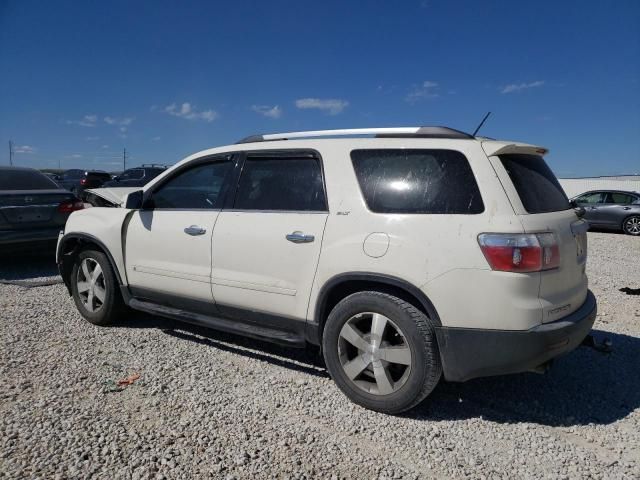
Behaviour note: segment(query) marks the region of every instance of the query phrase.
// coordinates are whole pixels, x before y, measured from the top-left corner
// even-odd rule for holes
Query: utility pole
[[[13,144],[11,140],[9,140],[9,161],[11,167],[13,164]]]
[[[126,148],[124,148],[123,151],[123,171],[127,170],[126,169]]]

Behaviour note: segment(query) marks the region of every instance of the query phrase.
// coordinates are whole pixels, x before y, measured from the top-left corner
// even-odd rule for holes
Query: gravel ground
[[[640,289],[640,238],[590,231],[589,276],[601,310],[595,327],[598,338],[610,337],[615,352],[606,355],[584,347],[559,360],[548,375],[526,374],[474,380],[463,384],[442,383],[424,403],[400,418],[369,412],[347,401],[328,377],[316,353],[291,350],[147,316],[134,316],[121,326],[101,329],[83,321],[61,284],[35,286],[53,280],[56,272],[49,258],[0,258],[0,278],[13,283],[0,283],[0,415],[0,478],[89,478],[287,478],[640,478],[640,295],[629,295],[620,288]],[[116,382],[136,373],[141,377],[130,385],[119,388]]]

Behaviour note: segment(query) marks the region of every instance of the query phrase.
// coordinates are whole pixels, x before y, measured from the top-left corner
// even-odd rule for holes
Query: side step
[[[132,298],[129,302],[129,307],[136,310],[177,320],[217,330],[291,347],[300,348],[306,347],[306,340],[302,337],[291,332],[274,329],[252,323],[245,323],[233,320],[196,313],[161,305]]]

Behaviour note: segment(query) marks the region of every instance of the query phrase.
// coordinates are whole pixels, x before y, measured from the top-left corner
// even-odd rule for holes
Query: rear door
[[[636,200],[634,196],[621,192],[610,191],[604,194],[604,202],[599,208],[599,223],[610,228],[620,228],[625,218],[629,215],[630,205]]]
[[[212,250],[213,254],[212,289],[219,309],[228,316],[244,316],[248,310],[305,320],[310,292],[317,265],[328,212],[320,156],[313,151],[292,151],[249,152],[244,160],[236,194],[230,209],[222,211],[214,229]]]
[[[526,233],[553,232],[557,239],[560,256],[560,266],[554,270],[541,271],[539,296],[542,308],[542,323],[549,322],[566,316],[579,308],[585,301],[587,294],[587,280],[585,272],[587,239],[586,235],[587,223],[577,217],[556,177],[539,154],[502,154],[491,159]]]
[[[125,263],[129,284],[135,296],[152,300],[162,304],[189,310],[202,310],[206,313],[211,313],[213,302],[210,279],[211,271],[211,245],[212,233],[222,205],[229,177],[234,167],[233,158],[227,155],[209,158],[194,162],[176,172],[150,191],[144,208],[133,213],[126,231]]]

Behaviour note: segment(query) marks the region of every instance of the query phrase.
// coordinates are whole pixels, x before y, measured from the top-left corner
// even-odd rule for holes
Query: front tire
[[[108,259],[102,252],[95,250],[84,250],[77,255],[71,273],[71,285],[73,298],[78,310],[87,321],[95,325],[103,326],[111,324],[118,320],[126,309],[120,293],[118,284]]]
[[[623,225],[623,230],[626,234],[634,236],[640,236],[640,216],[636,215],[628,217],[624,220]]]
[[[441,376],[442,368],[434,329],[429,318],[411,304],[391,295],[379,292],[367,291],[353,294],[340,301],[329,315],[323,335],[323,351],[325,362],[331,376],[339,388],[354,402],[368,409],[390,414],[397,414],[412,408],[422,401],[436,386]]]

